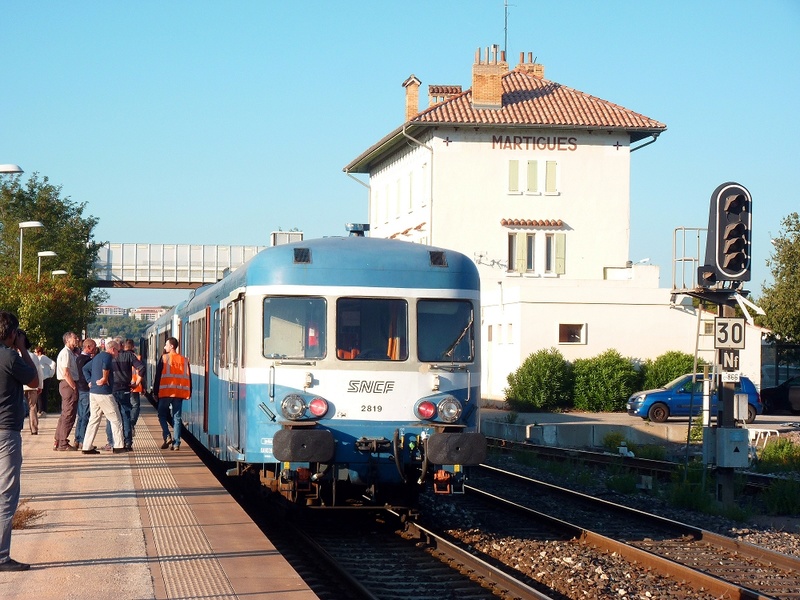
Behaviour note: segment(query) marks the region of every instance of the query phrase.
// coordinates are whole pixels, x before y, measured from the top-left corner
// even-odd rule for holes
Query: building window
[[[538,161],[534,160],[527,161],[527,182],[526,191],[530,194],[539,194],[538,181]]]
[[[512,344],[513,342],[513,332],[512,325],[510,322],[507,326],[507,343]]]
[[[508,193],[516,194],[520,192],[519,177],[519,160],[509,160],[508,179]]]
[[[714,326],[714,322],[712,321],[705,321],[703,324],[704,328],[703,329],[703,335],[707,336],[711,336],[715,334]]]
[[[413,171],[408,174],[407,190],[405,194],[406,198],[407,212],[409,213],[413,212],[413,198],[415,189],[414,182]]]
[[[492,342],[492,325],[488,325],[487,330],[487,340],[488,342]]]
[[[516,233],[508,233],[508,271],[512,272],[516,270]]]
[[[535,234],[531,233],[508,233],[508,272],[516,272],[535,272]]]
[[[535,241],[535,234],[531,233],[526,235],[526,272],[532,272],[536,269],[534,267],[535,263],[534,261]]]
[[[559,336],[559,344],[586,344],[586,324],[559,324],[558,334]]]
[[[557,161],[546,161],[545,178],[545,193],[553,195],[559,193]]]

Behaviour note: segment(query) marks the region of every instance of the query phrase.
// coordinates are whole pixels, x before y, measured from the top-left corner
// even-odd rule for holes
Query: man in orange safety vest
[[[188,359],[177,352],[178,342],[176,338],[171,337],[166,340],[164,348],[165,353],[162,357],[156,370],[153,391],[154,395],[158,400],[158,417],[161,425],[164,442],[160,449],[170,448],[176,451],[180,449],[180,441],[182,406],[182,401],[190,398],[192,391],[191,376]],[[174,433],[170,436],[169,425],[171,419]]]

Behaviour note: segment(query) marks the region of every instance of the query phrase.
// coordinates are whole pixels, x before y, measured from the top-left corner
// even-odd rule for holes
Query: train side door
[[[243,299],[241,297],[229,303],[226,309],[226,359],[228,375],[228,418],[227,429],[229,445],[240,451],[241,428],[240,408],[240,367],[242,355],[243,329]]]

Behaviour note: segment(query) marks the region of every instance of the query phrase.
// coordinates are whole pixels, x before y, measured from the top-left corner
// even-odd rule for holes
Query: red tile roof
[[[665,124],[615,104],[549,80],[526,73],[524,68],[518,68],[502,75],[503,96],[501,108],[473,108],[472,103],[472,90],[466,90],[422,111],[365,151],[342,170],[346,172],[368,173],[373,165],[408,143],[407,135],[419,135],[419,130],[441,125],[486,127],[550,128],[599,130],[624,130],[630,137],[632,143],[650,136],[656,136],[666,129]],[[446,86],[432,86],[440,89]]]
[[[468,90],[447,100],[422,111],[410,121],[411,123],[500,125],[605,129],[646,130],[648,135],[653,131],[662,131],[666,129],[666,125],[623,107],[557,83],[531,75],[515,69],[502,76],[503,94],[502,107],[498,109],[476,108],[472,107],[472,91]]]
[[[505,226],[509,227],[514,226],[541,227],[561,227],[564,222],[560,219],[530,219],[508,218],[503,218],[500,222],[501,226]]]

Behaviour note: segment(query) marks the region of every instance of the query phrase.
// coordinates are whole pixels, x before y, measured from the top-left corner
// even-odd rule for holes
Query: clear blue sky
[[[367,190],[343,174],[342,167],[404,121],[404,80],[413,72],[424,84],[469,85],[475,49],[505,42],[503,0],[425,0],[336,2],[80,1],[0,0],[0,54],[3,64],[0,92],[0,163],[15,163],[62,186],[63,195],[87,204],[86,213],[99,218],[96,236],[100,241],[268,245],[270,231],[298,227],[309,237],[343,234],[343,223],[367,221]],[[797,192],[800,121],[800,2],[794,0],[622,1],[509,0],[507,39],[509,64],[514,67],[521,51],[534,53],[549,79],[621,105],[667,124],[668,129],[654,144],[631,155],[631,261],[647,258],[661,267],[661,287],[672,287],[672,231],[677,227],[706,227],[710,195],[719,183],[734,180],[748,187],[754,199],[753,278],[748,287],[757,296],[769,275],[770,237],[779,234],[781,218],[800,208]],[[114,291],[109,301],[118,305],[173,304],[187,292]]]

